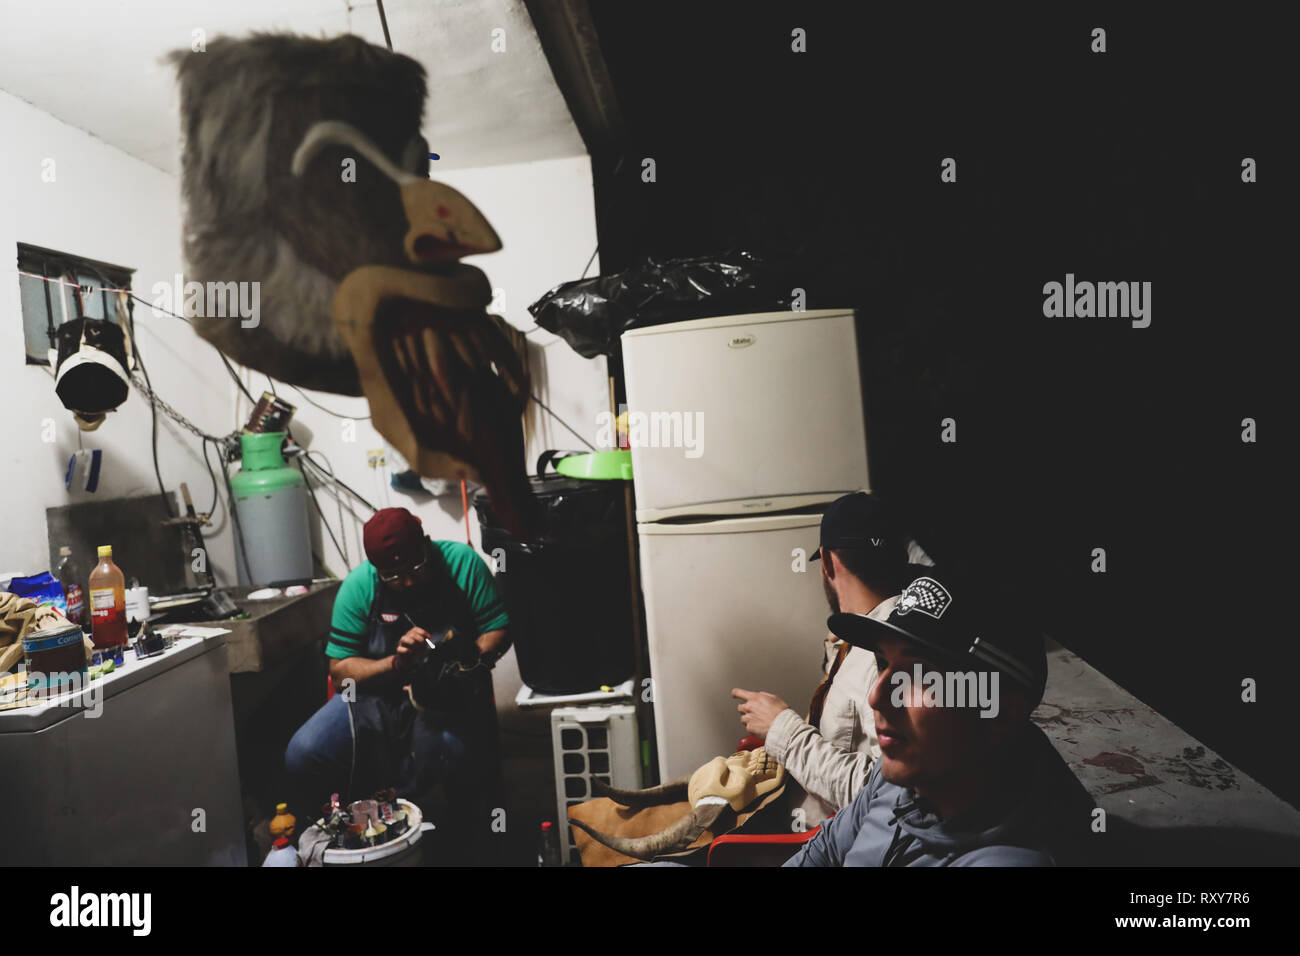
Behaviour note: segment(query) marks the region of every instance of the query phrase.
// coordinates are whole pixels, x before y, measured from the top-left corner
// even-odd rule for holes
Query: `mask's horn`
[[[570,824],[579,828],[604,845],[624,855],[645,861],[651,860],[658,856],[684,849],[714,824],[727,807],[724,802],[696,808],[677,822],[657,833],[642,837],[629,838],[613,836],[594,829],[576,818],[570,817]]]
[[[621,805],[629,807],[643,807],[687,800],[688,796],[688,779],[668,782],[652,788],[637,790],[624,790],[611,787],[597,778],[592,778],[593,794],[598,797],[605,797],[613,800]]]

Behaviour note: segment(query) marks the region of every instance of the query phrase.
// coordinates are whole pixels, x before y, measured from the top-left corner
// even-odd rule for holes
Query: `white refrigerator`
[[[854,316],[851,310],[820,310],[711,318],[631,330],[622,336],[627,406],[660,776],[664,781],[686,776],[712,757],[732,753],[744,732],[730,689],[767,690],[780,696],[802,715],[819,679],[828,610],[817,563],[805,560],[817,547],[821,514],[827,504],[845,493],[870,489]]]

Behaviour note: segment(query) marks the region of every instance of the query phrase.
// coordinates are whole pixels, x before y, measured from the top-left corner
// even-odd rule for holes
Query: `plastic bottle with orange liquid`
[[[104,545],[97,548],[99,563],[91,573],[89,579],[88,605],[93,644],[96,650],[113,648],[128,644],[128,636],[125,603],[125,580],[122,572],[113,561],[111,545]]]

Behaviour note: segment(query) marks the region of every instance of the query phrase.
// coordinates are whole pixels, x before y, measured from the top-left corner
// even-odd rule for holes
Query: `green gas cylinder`
[[[281,452],[286,432],[246,433],[241,434],[242,457],[241,470],[230,480],[241,541],[236,541],[236,557],[252,586],[283,586],[287,584],[309,582],[312,576],[312,563],[306,483],[301,472],[287,464]]]

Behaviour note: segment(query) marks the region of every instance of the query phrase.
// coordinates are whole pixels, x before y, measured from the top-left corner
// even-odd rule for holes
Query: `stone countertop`
[[[248,600],[246,595],[256,588],[236,588],[227,590],[235,604],[250,615],[249,619],[193,622],[194,626],[226,628],[231,632],[226,638],[228,647],[230,672],[234,674],[268,670],[309,644],[326,636],[331,618],[335,594],[342,581],[334,579],[313,582],[308,594],[291,597],[282,596],[264,600]]]
[[[1049,643],[1049,676],[1043,703],[1034,711],[1033,720],[1048,736],[1100,808],[1132,829],[1144,831],[1160,849],[1151,862],[1164,862],[1171,847],[1177,857],[1214,862],[1300,862],[1300,812],[1067,649]]]

